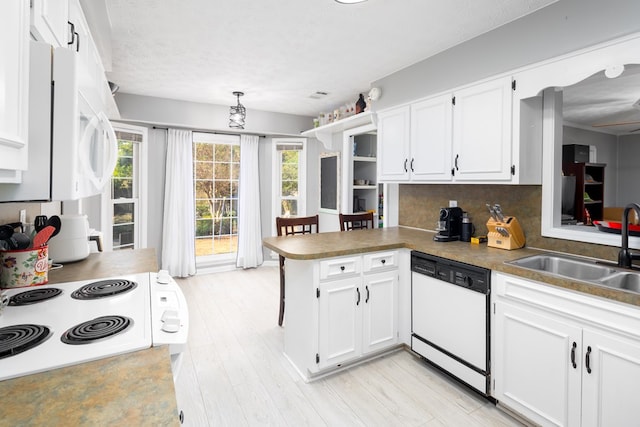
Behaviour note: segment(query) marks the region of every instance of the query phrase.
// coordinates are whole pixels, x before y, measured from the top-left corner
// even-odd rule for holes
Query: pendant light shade
[[[239,102],[239,97],[244,95],[244,92],[234,91],[233,93],[237,98],[237,106],[230,106],[230,115],[229,128],[244,129],[246,114],[246,108]]]

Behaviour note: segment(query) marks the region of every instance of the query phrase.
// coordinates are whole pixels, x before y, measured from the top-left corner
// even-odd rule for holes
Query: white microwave
[[[53,108],[52,193],[52,200],[75,200],[101,193],[105,185],[109,182],[117,162],[117,139],[112,126],[103,110],[104,105],[100,100],[100,92],[96,82],[80,85],[79,82],[87,82],[87,70],[83,70],[77,53],[73,50],[62,48],[56,48],[53,57],[53,79],[54,85]]]
[[[97,83],[90,80],[87,70],[82,70],[77,52],[71,49],[55,48],[45,43],[32,41],[30,46],[29,157],[28,170],[23,172],[20,180],[10,184],[0,184],[0,202],[43,201],[56,201],[75,200],[101,193],[113,173],[117,160],[117,140],[111,124],[103,111],[104,107]]]

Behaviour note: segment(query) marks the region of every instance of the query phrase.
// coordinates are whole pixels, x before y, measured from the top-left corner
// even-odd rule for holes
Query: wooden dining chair
[[[313,216],[301,217],[290,217],[286,218],[282,217],[276,217],[277,236],[285,236],[305,234],[318,233],[318,215]],[[281,254],[279,257],[280,283],[280,303],[278,325],[282,326],[284,317],[285,305],[285,272],[284,267],[285,259]]]
[[[367,213],[349,214],[339,214],[340,227],[341,231],[346,231],[363,229],[374,228],[373,223],[373,212],[365,212]]]

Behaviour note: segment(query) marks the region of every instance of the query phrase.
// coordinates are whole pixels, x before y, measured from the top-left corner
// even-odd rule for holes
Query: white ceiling
[[[574,124],[584,128],[619,135],[640,132],[640,65],[626,65],[622,74],[615,78],[607,78],[603,70],[576,84],[563,89],[563,116],[565,123]]]
[[[111,27],[111,64],[106,64],[108,79],[120,85],[120,92],[223,105],[236,103],[232,91],[244,91],[246,95],[240,100],[247,108],[312,116],[358,98],[358,92],[367,92],[372,82],[453,46],[546,6],[556,0],[371,0],[357,5],[342,5],[330,0],[106,0]],[[309,98],[317,91],[329,92],[322,100]]]

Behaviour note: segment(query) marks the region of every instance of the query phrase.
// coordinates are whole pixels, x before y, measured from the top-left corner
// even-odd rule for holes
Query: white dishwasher
[[[412,279],[412,325],[411,348],[416,353],[432,364],[466,384],[484,396],[489,396],[490,374],[490,320],[489,316],[490,270],[414,251],[411,257]]]

